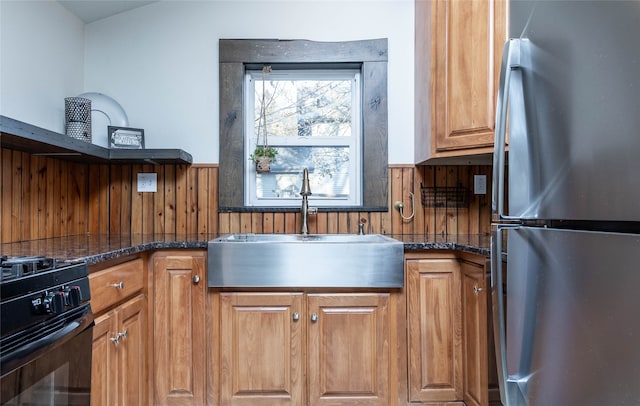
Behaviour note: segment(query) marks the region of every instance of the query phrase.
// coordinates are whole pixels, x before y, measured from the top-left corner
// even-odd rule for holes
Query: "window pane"
[[[260,135],[260,143],[264,134],[264,123],[261,119],[261,114],[263,102],[263,83],[264,85],[264,102],[266,117],[267,135],[272,136],[334,137],[352,136],[352,80],[346,79],[318,80],[289,80],[268,79],[263,82],[256,74],[255,91],[255,133]]]
[[[349,147],[277,147],[278,151],[277,160],[271,164],[271,173],[257,174],[256,179],[256,198],[261,199],[300,199],[299,194],[302,181],[302,171],[306,166],[309,171],[309,177],[312,194],[309,198],[310,200],[322,198],[343,200],[348,198],[350,190],[349,174]]]

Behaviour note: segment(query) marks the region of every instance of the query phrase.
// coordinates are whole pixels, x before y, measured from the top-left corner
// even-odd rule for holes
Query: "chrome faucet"
[[[303,178],[300,193],[302,197],[302,204],[301,208],[302,218],[302,223],[301,234],[306,235],[308,234],[308,214],[316,214],[316,209],[310,209],[308,206],[308,196],[312,194],[310,189],[309,182],[308,169],[304,167],[303,174]]]

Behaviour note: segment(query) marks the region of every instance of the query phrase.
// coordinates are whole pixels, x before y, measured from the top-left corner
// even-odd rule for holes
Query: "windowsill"
[[[229,213],[233,212],[238,213],[252,213],[254,212],[259,213],[266,212],[283,213],[300,212],[301,208],[296,206],[294,207],[262,207],[244,206],[242,207],[220,207],[218,210],[219,213]],[[317,207],[318,212],[387,212],[389,207],[374,207],[352,206],[344,206],[340,207]],[[309,207],[317,208],[310,202]]]

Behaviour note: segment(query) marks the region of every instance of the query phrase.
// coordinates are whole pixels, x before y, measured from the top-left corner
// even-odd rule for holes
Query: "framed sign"
[[[144,149],[144,129],[112,126],[108,126],[109,148],[132,149]]]

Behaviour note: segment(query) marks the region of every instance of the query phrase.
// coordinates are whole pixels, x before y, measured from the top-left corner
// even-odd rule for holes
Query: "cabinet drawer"
[[[142,290],[143,286],[143,259],[136,259],[131,261],[109,268],[103,270],[89,275],[91,295],[91,306],[94,313],[98,313],[105,309]]]

